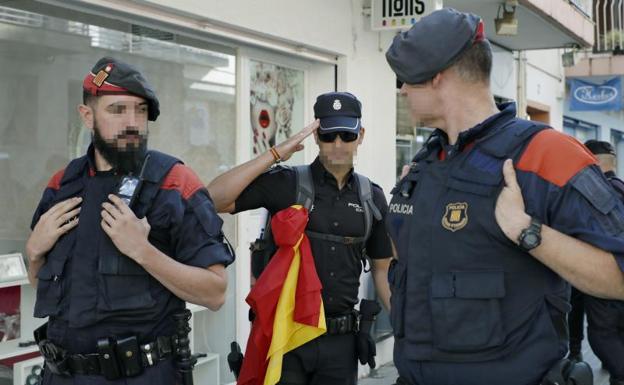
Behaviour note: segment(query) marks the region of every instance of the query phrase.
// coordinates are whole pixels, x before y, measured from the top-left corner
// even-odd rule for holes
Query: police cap
[[[616,155],[615,151],[611,143],[604,141],[592,140],[585,141],[584,145],[595,155],[604,154]]]
[[[152,87],[138,70],[129,64],[110,57],[102,57],[95,65],[90,72],[85,77],[83,81],[83,89],[91,95],[96,96],[111,94],[131,94],[145,99],[148,104],[148,120],[155,121],[159,115],[159,102]]]
[[[470,13],[463,13],[451,8],[443,8],[424,17],[417,22],[408,30],[397,35],[386,53],[386,58],[390,66],[397,76],[397,86],[401,87],[402,83],[417,84],[425,82],[431,79],[438,73],[449,67],[469,48],[475,43],[485,39],[483,22],[480,17]]]
[[[347,131],[359,133],[361,126],[361,103],[353,94],[346,92],[329,92],[318,96],[314,108],[315,118],[320,120],[319,132]]]

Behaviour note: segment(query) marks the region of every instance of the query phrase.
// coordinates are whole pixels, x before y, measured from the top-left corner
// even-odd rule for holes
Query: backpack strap
[[[361,244],[365,243],[366,237],[358,237],[340,236],[326,233],[322,233],[306,230],[306,234],[310,238],[320,239],[333,242],[340,243],[347,245]]]
[[[89,166],[87,156],[82,156],[82,157],[74,159],[66,166],[63,175],[59,184],[60,187],[55,196],[55,200],[58,202],[76,196],[82,196],[82,191],[85,185],[85,178]]]
[[[145,216],[147,212],[151,207],[156,196],[160,189],[160,186],[175,164],[184,163],[180,160],[167,154],[157,151],[152,150],[147,153],[141,174],[138,199],[134,208],[136,216],[141,218]]]
[[[311,171],[310,165],[302,165],[293,167],[296,175],[296,203],[301,205],[310,211],[314,202],[315,192]]]
[[[514,157],[523,152],[525,146],[529,143],[532,136],[545,129],[549,129],[549,126],[541,122],[514,118],[504,125],[482,139],[477,141],[477,146],[486,153],[498,158]]]
[[[60,182],[60,186],[70,183],[79,178],[82,177],[84,170],[88,167],[88,163],[87,156],[83,156],[72,160],[66,167],[64,171],[63,176]]]
[[[358,182],[359,196],[360,203],[364,211],[365,219],[365,225],[364,242],[366,242],[371,234],[373,222],[373,218],[378,221],[382,219],[382,216],[380,211],[373,201],[373,197],[372,184],[369,178],[355,172],[355,176]]]

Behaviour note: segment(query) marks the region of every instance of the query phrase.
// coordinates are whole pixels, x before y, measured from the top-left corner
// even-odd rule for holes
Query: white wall
[[[491,88],[494,95],[509,99],[516,100],[517,94],[517,63],[512,52],[494,45],[492,45],[493,57],[493,64],[492,73],[490,79]]]
[[[201,0],[139,0],[139,2],[204,17],[209,20],[272,36],[279,40],[287,40],[301,43],[342,54],[347,53],[352,43],[350,31],[351,27],[350,19],[352,2],[347,0],[319,0],[309,1],[275,0],[256,1],[244,0]]]
[[[550,124],[558,130],[562,130],[563,114],[563,104],[565,92],[565,80],[563,68],[561,61],[561,50],[553,49],[555,50],[544,50],[526,51],[527,63],[527,100],[537,102],[546,105],[550,107]]]

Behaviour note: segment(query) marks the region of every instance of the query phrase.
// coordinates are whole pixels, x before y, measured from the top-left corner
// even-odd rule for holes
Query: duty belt
[[[46,362],[46,367],[54,374],[63,376],[82,375],[101,375],[109,380],[113,380],[125,377],[132,377],[141,374],[145,368],[152,366],[160,361],[173,356],[174,352],[174,344],[171,337],[158,337],[154,342],[138,344],[138,339],[134,336],[117,340],[106,338],[98,340],[98,353],[82,354],[70,354],[63,348],[46,339],[39,342],[39,348]]]
[[[337,335],[350,333],[358,331],[358,316],[356,311],[352,313],[336,317],[326,317],[327,334],[332,335]]]

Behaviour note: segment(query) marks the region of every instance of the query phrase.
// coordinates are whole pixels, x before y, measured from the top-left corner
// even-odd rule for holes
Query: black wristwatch
[[[541,242],[541,232],[542,224],[540,220],[532,216],[530,225],[522,231],[518,238],[519,246],[522,250],[527,252],[539,246]]]

